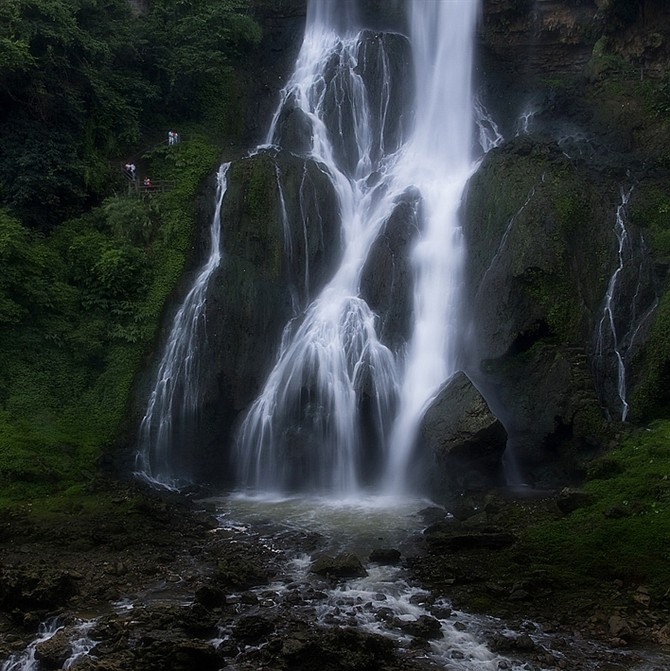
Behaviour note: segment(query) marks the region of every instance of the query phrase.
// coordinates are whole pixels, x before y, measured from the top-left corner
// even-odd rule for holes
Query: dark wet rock
[[[340,68],[340,54],[334,54],[324,69],[323,118],[338,166],[347,169],[352,174],[360,158],[356,141],[355,120],[351,107],[341,104],[342,96],[354,96],[353,87],[362,81],[367,90],[367,97],[373,122],[371,130],[371,156],[374,161],[384,152],[392,152],[407,134],[411,116],[405,106],[409,100],[410,88],[412,84],[410,48],[407,38],[399,33],[380,33],[365,31],[359,51],[357,72],[358,82],[354,83]],[[382,109],[389,101],[390,109]]]
[[[360,560],[354,553],[346,553],[335,556],[323,555],[318,556],[312,564],[311,569],[312,572],[325,577],[338,579],[345,578],[365,577],[367,573]]]
[[[604,406],[613,417],[622,415],[616,389],[617,372],[607,368],[617,358],[613,354],[596,358],[593,354],[608,281],[619,264],[612,238],[617,206],[622,195],[608,185],[622,181],[613,174],[604,181],[564,155],[557,142],[535,134],[515,138],[488,153],[468,187],[463,228],[468,247],[466,300],[473,329],[471,343],[477,354],[468,372],[495,414],[504,422],[508,435],[508,451],[525,480],[538,487],[549,488],[578,479],[586,457],[607,437]],[[657,291],[648,252],[644,250],[640,232],[631,223],[628,227],[631,259],[624,277],[620,277],[623,296],[614,319],[624,333],[630,326],[628,314],[644,314],[656,301]]]
[[[75,627],[64,627],[58,631],[49,639],[37,645],[35,652],[35,657],[45,669],[61,669],[64,663],[72,655],[72,647],[71,642],[77,633]]]
[[[556,499],[556,504],[560,511],[565,514],[569,514],[577,509],[589,506],[594,502],[595,496],[590,492],[573,488],[563,488],[559,493]]]
[[[218,620],[217,616],[200,603],[195,603],[182,611],[180,624],[183,629],[189,633],[199,637],[210,637],[215,635]]]
[[[8,612],[16,610],[23,612],[31,610],[50,609],[67,602],[77,591],[77,583],[67,570],[59,570],[46,567],[19,567],[13,568],[0,566],[0,607]]]
[[[431,613],[435,618],[442,619],[446,619],[451,617],[453,611],[450,607],[446,606],[438,605],[434,605],[429,608]]]
[[[413,274],[410,253],[419,231],[419,213],[420,205],[416,194],[409,192],[396,206],[393,212],[382,228],[371,248],[361,274],[361,295],[371,308],[380,317],[379,337],[391,349],[397,350],[408,340],[411,330],[411,318],[413,310]]]
[[[194,596],[197,603],[201,604],[207,608],[215,608],[220,607],[225,604],[226,600],[225,592],[219,587],[211,584],[202,584],[196,588]]]
[[[226,586],[244,590],[261,585],[268,584],[271,574],[267,567],[263,566],[259,561],[249,557],[242,556],[238,557],[227,557],[219,561],[212,579],[219,584]]]
[[[634,632],[628,620],[618,615],[613,615],[608,620],[608,626],[610,635],[617,639],[622,639],[628,641],[632,640],[634,637]]]
[[[370,553],[369,557],[369,561],[375,563],[383,565],[396,565],[400,562],[401,554],[397,549],[385,548],[377,548]]]
[[[438,522],[443,521],[448,515],[447,511],[442,508],[432,506],[421,510],[416,514],[423,519],[425,523],[429,525]]]
[[[393,668],[392,663],[394,659],[394,646],[391,640],[377,635],[367,634],[357,629],[334,627],[327,629],[321,629],[302,643],[297,649],[284,655],[288,668],[303,671],[378,671],[383,668]]]
[[[421,423],[421,434],[424,442],[438,464],[439,472],[435,477],[441,491],[478,490],[486,489],[499,485],[503,477],[501,458],[506,446],[506,432],[499,420],[494,416],[486,402],[464,372],[458,372],[447,381],[427,410]]]
[[[433,528],[425,532],[427,543],[431,552],[456,552],[464,550],[488,549],[492,550],[505,548],[516,542],[516,537],[509,532],[492,530],[486,531],[452,531],[441,528]]]
[[[288,151],[298,154],[306,154],[311,151],[312,145],[313,130],[311,121],[307,115],[295,104],[288,104],[284,107],[279,116],[277,123],[273,140],[275,143]]]
[[[232,632],[235,639],[246,644],[257,644],[263,639],[267,638],[268,635],[274,632],[275,626],[273,622],[267,618],[255,615],[242,616],[234,625]]]
[[[500,634],[496,634],[490,641],[491,650],[495,652],[513,652],[532,653],[541,650],[541,646],[535,643],[528,634],[512,635]]]
[[[196,669],[200,671],[218,671],[222,666],[222,658],[215,648],[210,644],[204,641],[184,638],[146,636],[141,642],[137,652],[138,658],[137,668],[141,668],[147,671],[192,671]]]
[[[402,631],[410,635],[418,638],[430,640],[443,638],[443,634],[440,621],[433,617],[423,615],[413,621],[398,620],[397,624]]]

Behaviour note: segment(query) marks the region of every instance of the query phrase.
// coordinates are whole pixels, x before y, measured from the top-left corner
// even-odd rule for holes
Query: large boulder
[[[425,413],[421,426],[421,433],[424,444],[433,455],[439,467],[438,479],[443,483],[441,487],[451,494],[458,490],[473,490],[485,489],[499,485],[503,481],[502,468],[502,457],[506,444],[506,432],[499,420],[493,415],[485,400],[465,374],[460,371],[447,381]]]

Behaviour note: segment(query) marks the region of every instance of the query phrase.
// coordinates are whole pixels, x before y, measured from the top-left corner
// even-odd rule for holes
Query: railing
[[[160,179],[156,180],[153,180],[148,184],[136,180],[129,185],[130,189],[142,194],[153,193],[160,193],[168,191],[172,189],[176,186],[176,180],[171,180]]]

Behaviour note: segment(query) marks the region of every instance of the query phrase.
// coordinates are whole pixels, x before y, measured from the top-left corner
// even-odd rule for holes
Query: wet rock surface
[[[465,373],[459,372],[452,376],[443,386],[425,413],[420,428],[424,442],[433,455],[440,472],[439,477],[442,487],[451,491],[486,489],[499,485],[503,479],[502,456],[506,446],[507,434],[502,424],[492,413],[485,400]]]
[[[356,554],[332,554],[323,535],[269,520],[240,524],[205,511],[212,506],[144,489],[117,487],[117,503],[102,513],[65,514],[45,521],[26,515],[7,527],[0,557],[2,594],[9,594],[18,574],[49,595],[48,601],[16,600],[0,614],[0,660],[22,651],[36,637],[37,624],[56,616],[61,629],[34,647],[42,669],[61,669],[65,660],[79,671],[220,669],[232,665],[237,669],[420,670],[444,668],[444,659],[467,663],[467,651],[453,643],[460,635],[487,642],[492,659],[499,659],[499,670],[524,662],[529,670],[560,668],[588,671],[606,663],[630,670],[635,657],[627,647],[660,638],[667,613],[653,608],[653,597],[644,587],[634,593],[636,607],[616,608],[594,593],[592,609],[557,610],[551,599],[551,576],[508,576],[496,562],[497,544],[483,543],[453,552],[429,538],[489,538],[513,530],[500,524],[501,507],[462,504],[458,520],[439,507],[425,509],[415,518],[419,530],[422,518],[432,523],[423,536],[407,536],[413,552],[379,548],[367,554],[367,565]],[[457,609],[474,610],[484,592],[495,606],[489,612],[505,619],[472,616]],[[366,574],[388,570],[381,592],[367,586]],[[69,576],[62,591],[50,591],[54,576]],[[309,570],[326,557],[331,567],[321,576]],[[601,639],[620,650],[587,644],[588,638]],[[334,575],[340,565],[353,568]],[[72,661],[77,649],[86,651]]]

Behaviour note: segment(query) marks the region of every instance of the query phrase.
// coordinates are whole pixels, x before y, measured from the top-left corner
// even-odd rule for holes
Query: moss
[[[642,228],[646,239],[650,246],[653,254],[660,261],[670,263],[670,191],[665,184],[642,184],[640,189],[633,192],[633,201],[630,208],[630,216],[632,223]]]
[[[642,582],[657,590],[665,590],[670,582],[670,555],[668,548],[670,537],[670,422],[661,421],[646,429],[631,432],[618,447],[594,462],[589,469],[590,477],[583,487],[595,496],[595,502],[590,507],[579,509],[563,519],[546,521],[529,527],[523,539],[524,550],[532,556],[534,565],[551,571],[552,575],[573,585],[576,589],[595,580],[621,579],[627,582]],[[617,545],[608,552],[614,538]]]
[[[634,358],[631,364],[631,369],[635,370],[638,381],[630,398],[631,418],[638,420],[666,413],[670,406],[670,342],[667,335],[670,330],[670,293],[666,290],[659,302],[648,342],[643,352]]]
[[[262,272],[276,278],[280,277],[283,269],[284,253],[284,244],[282,227],[277,206],[279,199],[277,195],[277,181],[274,163],[268,155],[260,154],[235,164],[230,175],[230,190],[228,200],[234,203],[230,206],[235,208],[239,219],[239,229],[228,238],[227,248],[231,253],[239,256]]]

